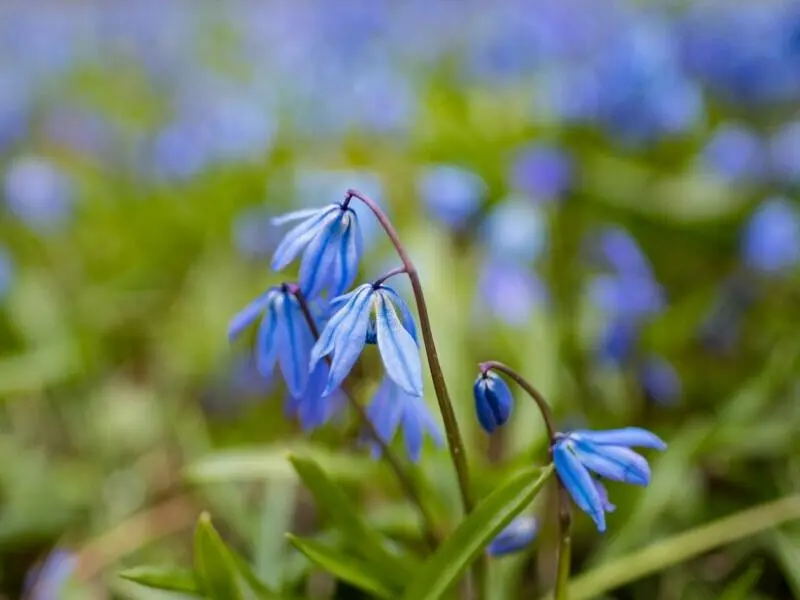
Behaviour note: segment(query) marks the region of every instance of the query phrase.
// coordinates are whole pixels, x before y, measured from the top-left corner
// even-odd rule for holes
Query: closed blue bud
[[[372,421],[376,431],[384,443],[389,444],[399,428],[403,431],[406,449],[410,459],[415,462],[420,459],[424,437],[428,434],[437,446],[442,446],[443,440],[440,429],[434,420],[424,398],[408,394],[390,378],[384,377],[367,411],[368,418]],[[373,457],[380,457],[380,447],[373,441],[370,446]]]
[[[599,531],[606,531],[605,514],[611,508],[605,489],[600,487],[590,471],[603,478],[646,487],[650,480],[650,469],[646,460],[629,447],[642,447],[665,450],[667,445],[654,434],[641,428],[629,427],[621,429],[601,431],[578,430],[565,434],[557,434],[553,450],[553,459],[558,476],[578,507],[592,518]]]
[[[274,224],[279,225],[295,221],[301,221],[286,234],[273,255],[272,268],[280,271],[302,253],[299,282],[303,294],[310,299],[314,299],[327,289],[329,297],[339,296],[348,288],[355,278],[363,246],[357,215],[353,209],[340,203],[333,203],[322,208],[301,210],[273,219]]]
[[[256,358],[258,370],[267,378],[271,375],[277,361],[279,365],[289,392],[293,397],[298,398],[305,392],[309,377],[309,359],[314,342],[314,337],[307,323],[300,303],[287,288],[272,288],[249,304],[231,320],[228,331],[229,339],[233,340],[244,330],[260,318],[256,344]]]
[[[334,299],[334,303],[341,307],[329,320],[322,331],[311,353],[311,370],[325,356],[332,354],[332,365],[325,395],[339,387],[354,365],[367,342],[374,340],[378,347],[387,375],[406,393],[415,396],[422,396],[422,370],[413,318],[407,305],[393,289],[385,285],[364,284],[342,297]]]
[[[767,273],[778,273],[794,267],[800,263],[800,208],[785,198],[777,197],[764,201],[756,210],[745,227],[742,240],[741,249],[744,261],[752,268]]]
[[[487,554],[494,557],[498,557],[522,551],[534,541],[538,532],[538,523],[537,519],[531,516],[516,517],[504,530],[502,530],[487,547]]]
[[[473,390],[477,417],[483,429],[489,433],[493,433],[496,428],[505,424],[511,415],[513,404],[513,396],[508,386],[502,378],[491,372],[480,374],[474,383]]]

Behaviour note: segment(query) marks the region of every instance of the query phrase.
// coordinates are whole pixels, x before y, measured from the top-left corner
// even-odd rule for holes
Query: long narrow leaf
[[[193,572],[189,570],[170,567],[141,566],[122,571],[119,576],[127,580],[152,588],[164,590],[184,592],[184,593],[200,595],[201,591]]]
[[[389,600],[396,597],[394,590],[383,578],[381,573],[375,569],[373,565],[354,557],[346,555],[333,548],[321,544],[312,540],[298,538],[288,534],[289,541],[311,561],[335,577],[377,597]]]
[[[237,582],[238,574],[235,562],[221,538],[214,528],[207,513],[203,513],[199,519],[195,534],[194,549],[195,568],[203,588],[203,592],[214,600],[245,600]]]
[[[349,545],[365,560],[380,570],[384,579],[401,586],[408,582],[415,566],[411,557],[398,554],[390,551],[384,539],[364,522],[351,500],[339,486],[328,478],[324,471],[313,461],[307,458],[296,456],[290,456],[290,460],[298,474],[315,499],[319,508],[325,512],[330,520],[341,532]]]
[[[504,527],[531,502],[553,473],[552,465],[544,469],[530,468],[517,472],[481,502],[476,508],[424,564],[406,590],[403,599],[408,600],[437,600],[457,581],[460,576]]]

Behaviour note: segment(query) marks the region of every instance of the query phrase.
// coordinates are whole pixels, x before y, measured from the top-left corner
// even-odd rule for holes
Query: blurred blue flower
[[[623,318],[637,320],[656,314],[663,309],[665,302],[663,290],[659,284],[649,277],[621,275],[604,275],[596,275],[589,283],[589,296],[600,309],[613,318]]]
[[[598,346],[598,357],[601,361],[613,364],[619,367],[626,365],[631,359],[638,341],[640,328],[638,324],[627,318],[613,318],[605,327]]]
[[[15,159],[9,165],[4,177],[4,193],[6,204],[12,213],[32,229],[43,232],[55,230],[64,224],[71,215],[74,201],[71,181],[53,164],[42,158],[29,156]]]
[[[667,406],[675,403],[681,393],[681,380],[675,368],[666,360],[658,356],[649,356],[638,366],[638,378],[646,397],[657,404]]]
[[[328,396],[323,393],[329,377],[329,368],[326,362],[322,360],[311,373],[305,391],[299,396],[287,395],[286,404],[286,413],[289,418],[293,418],[299,421],[304,432],[309,432],[324,425],[344,409],[346,401],[346,397],[342,391],[337,389]]]
[[[501,260],[511,260],[521,263],[529,263],[537,259],[544,251],[547,245],[547,222],[543,211],[528,199],[513,195],[494,206],[481,227],[481,237],[492,257]]]
[[[43,564],[27,573],[24,585],[25,592],[30,600],[54,600],[62,597],[64,587],[75,571],[77,564],[77,560],[74,554],[65,550],[54,550],[48,555]]]
[[[321,358],[332,353],[333,357],[330,376],[324,394],[326,395],[338,387],[352,368],[368,340],[370,322],[374,318],[375,338],[387,375],[407,394],[414,396],[423,396],[422,371],[418,345],[408,323],[413,321],[408,306],[393,289],[385,285],[363,284],[336,301],[344,303],[326,324],[311,352],[311,369],[315,367]],[[399,309],[401,317],[396,314]]]
[[[309,359],[314,342],[314,337],[306,321],[300,303],[286,286],[271,288],[248,305],[231,320],[228,331],[229,340],[233,340],[258,319],[261,319],[257,334],[256,347],[256,358],[258,370],[266,377],[271,377],[276,362],[279,363],[289,393],[296,398],[301,398],[305,392],[309,381]]]
[[[766,165],[765,147],[758,135],[743,125],[735,123],[726,123],[719,126],[714,132],[708,143],[702,151],[701,158],[703,166],[725,181],[732,182],[746,180],[755,180],[765,175]]]
[[[563,149],[553,146],[534,144],[520,150],[513,161],[510,175],[512,187],[517,191],[525,194],[535,200],[548,201],[559,199],[568,191],[573,179],[574,166],[570,155]]]
[[[645,277],[651,277],[651,270],[649,262],[636,241],[625,229],[614,226],[607,226],[590,238],[590,257],[594,260],[600,259],[601,266],[609,268],[619,274],[634,275]]]
[[[751,268],[768,273],[778,273],[794,267],[800,263],[800,209],[788,199],[781,197],[773,197],[761,203],[745,225],[741,243],[741,251],[744,262]]]
[[[516,518],[504,529],[497,535],[487,547],[486,550],[489,556],[498,557],[519,552],[525,549],[533,542],[537,535],[538,531],[538,523],[537,519],[531,516],[522,516]]]
[[[441,432],[422,396],[408,394],[389,377],[384,377],[367,410],[368,415],[381,439],[387,444],[391,442],[398,428],[402,429],[408,454],[412,461],[419,462],[424,437],[427,433],[439,447],[443,442]],[[380,447],[372,441],[370,446],[373,457],[380,457]]]
[[[252,259],[262,259],[270,256],[275,250],[280,239],[272,222],[274,215],[272,211],[263,206],[247,207],[239,213],[234,220],[232,228],[233,239],[236,248],[244,257]]]
[[[301,221],[286,234],[273,255],[272,268],[277,271],[282,270],[303,251],[299,280],[301,289],[307,298],[314,299],[327,289],[331,297],[341,295],[355,279],[363,247],[358,217],[354,211],[343,203],[332,203],[321,208],[300,210],[273,219],[273,224],[278,225],[296,221]]]
[[[486,310],[494,317],[512,326],[521,326],[529,321],[534,308],[546,302],[548,296],[546,286],[530,266],[518,264],[514,261],[488,260],[481,265],[478,282],[478,298],[477,309],[479,316],[485,316]]]
[[[476,412],[478,420],[485,431],[491,434],[496,428],[505,424],[510,417],[513,407],[513,396],[505,381],[495,373],[487,372],[479,375],[474,384],[473,391]]]
[[[0,302],[6,297],[10,290],[13,282],[15,271],[14,264],[10,255],[3,247],[0,247]]]
[[[590,471],[604,478],[646,487],[650,480],[650,467],[644,458],[630,449],[630,447],[641,447],[665,450],[667,445],[651,432],[635,427],[603,431],[579,430],[564,434],[557,434],[553,450],[553,458],[557,475],[579,508],[592,518],[600,532],[605,531],[605,513],[609,505],[607,496],[604,498]]]
[[[484,180],[476,173],[465,168],[453,165],[433,165],[424,169],[418,180],[418,193],[429,212],[436,220],[452,228],[458,228],[464,226],[471,217],[479,210],[487,194],[488,189]]]
[[[789,184],[795,184],[800,183],[800,121],[794,121],[788,123],[772,136],[770,140],[770,155],[773,172],[779,180]]]
[[[31,99],[32,93],[31,86],[23,70],[10,64],[2,63],[0,67],[0,150],[4,150],[22,137],[26,132],[33,107]]]

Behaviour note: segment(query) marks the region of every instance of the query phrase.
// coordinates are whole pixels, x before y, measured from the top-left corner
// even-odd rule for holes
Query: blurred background
[[[398,538],[419,539],[419,527],[387,471],[364,453],[348,411],[318,431],[304,433],[285,407],[282,382],[256,372],[248,338],[229,346],[225,332],[231,315],[283,276],[269,272],[269,257],[282,232],[268,223],[273,214],[339,200],[348,186],[372,195],[388,211],[419,264],[444,365],[481,494],[517,456],[544,456],[544,430],[530,402],[520,395],[510,424],[490,441],[476,424],[471,389],[478,360],[499,359],[519,369],[552,401],[562,428],[644,426],[665,437],[671,449],[655,460],[649,489],[609,486],[616,509],[603,536],[582,515],[577,518],[574,565],[580,572],[672,534],[800,489],[800,4],[791,1],[455,0],[358,1],[277,0],[218,3],[181,0],[3,0],[0,14],[0,597],[40,599],[161,598],[116,577],[120,568],[137,564],[191,564],[190,534],[199,511],[209,509],[228,540],[251,559],[264,580],[320,598],[363,598],[323,577],[286,547],[283,531],[317,532],[314,506],[292,478],[284,457],[287,447],[311,451],[360,495],[375,526]],[[800,598],[800,528],[789,526],[720,549],[617,590],[614,599]],[[493,563],[494,600],[534,597],[547,587],[552,538],[547,526],[530,552]],[[428,443],[420,465],[443,523],[458,510],[457,488],[447,452]],[[367,257],[361,278],[375,277],[398,262],[372,220],[365,219]],[[365,402],[378,382],[378,358],[369,353],[353,376]]]

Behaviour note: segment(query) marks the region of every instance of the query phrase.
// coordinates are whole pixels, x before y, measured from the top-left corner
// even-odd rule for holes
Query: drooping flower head
[[[577,430],[566,434],[558,433],[552,450],[556,473],[578,507],[591,517],[600,532],[606,531],[605,514],[609,509],[608,498],[590,471],[603,478],[646,487],[650,480],[650,468],[646,460],[629,448],[642,447],[666,450],[666,444],[654,434],[641,428],[629,427],[621,429],[602,431]]]
[[[503,556],[521,551],[531,544],[536,537],[539,528],[537,518],[527,515],[516,518],[504,529],[500,532],[488,546],[486,550],[488,555],[494,557],[498,557]]]
[[[314,342],[314,337],[306,321],[301,305],[287,285],[271,288],[248,305],[231,320],[228,331],[229,339],[234,340],[248,327],[260,318],[256,344],[256,358],[258,370],[267,378],[271,375],[276,362],[279,364],[290,395],[295,398],[302,398],[309,380],[309,359]]]
[[[487,433],[491,433],[498,427],[503,425],[509,419],[513,406],[513,397],[509,388],[503,379],[494,373],[487,372],[479,375],[474,384],[473,389],[476,411],[479,422]]]
[[[322,426],[328,422],[344,409],[346,402],[346,397],[340,389],[327,396],[322,395],[329,376],[329,368],[327,362],[321,361],[310,374],[308,384],[304,392],[298,398],[289,394],[286,399],[285,410],[288,417],[298,420],[304,432],[309,432]]]
[[[425,400],[420,396],[408,394],[389,377],[385,377],[377,390],[367,411],[368,416],[380,438],[386,444],[390,443],[399,428],[402,430],[405,440],[406,449],[411,460],[416,462],[420,459],[423,441],[427,433],[437,445],[442,445],[443,441],[441,431],[433,419]],[[373,457],[380,456],[380,447],[374,442],[369,442]]]
[[[311,353],[311,370],[325,356],[332,354],[332,365],[324,396],[338,388],[357,360],[366,343],[373,342],[377,344],[387,374],[404,392],[413,396],[422,396],[422,371],[413,318],[407,305],[393,288],[381,283],[377,284],[363,284],[344,296],[333,300],[333,304],[342,306],[327,322]]]
[[[296,211],[273,219],[273,224],[278,225],[299,221],[285,236],[273,254],[272,267],[276,271],[282,270],[302,252],[299,281],[300,288],[306,298],[314,299],[327,289],[329,297],[340,296],[350,286],[355,278],[363,246],[363,242],[356,213],[346,200],[327,205],[321,208]]]
[[[780,273],[793,268],[800,264],[800,209],[786,198],[776,197],[764,201],[753,214],[744,229],[741,244],[742,258],[749,267],[764,273]]]

